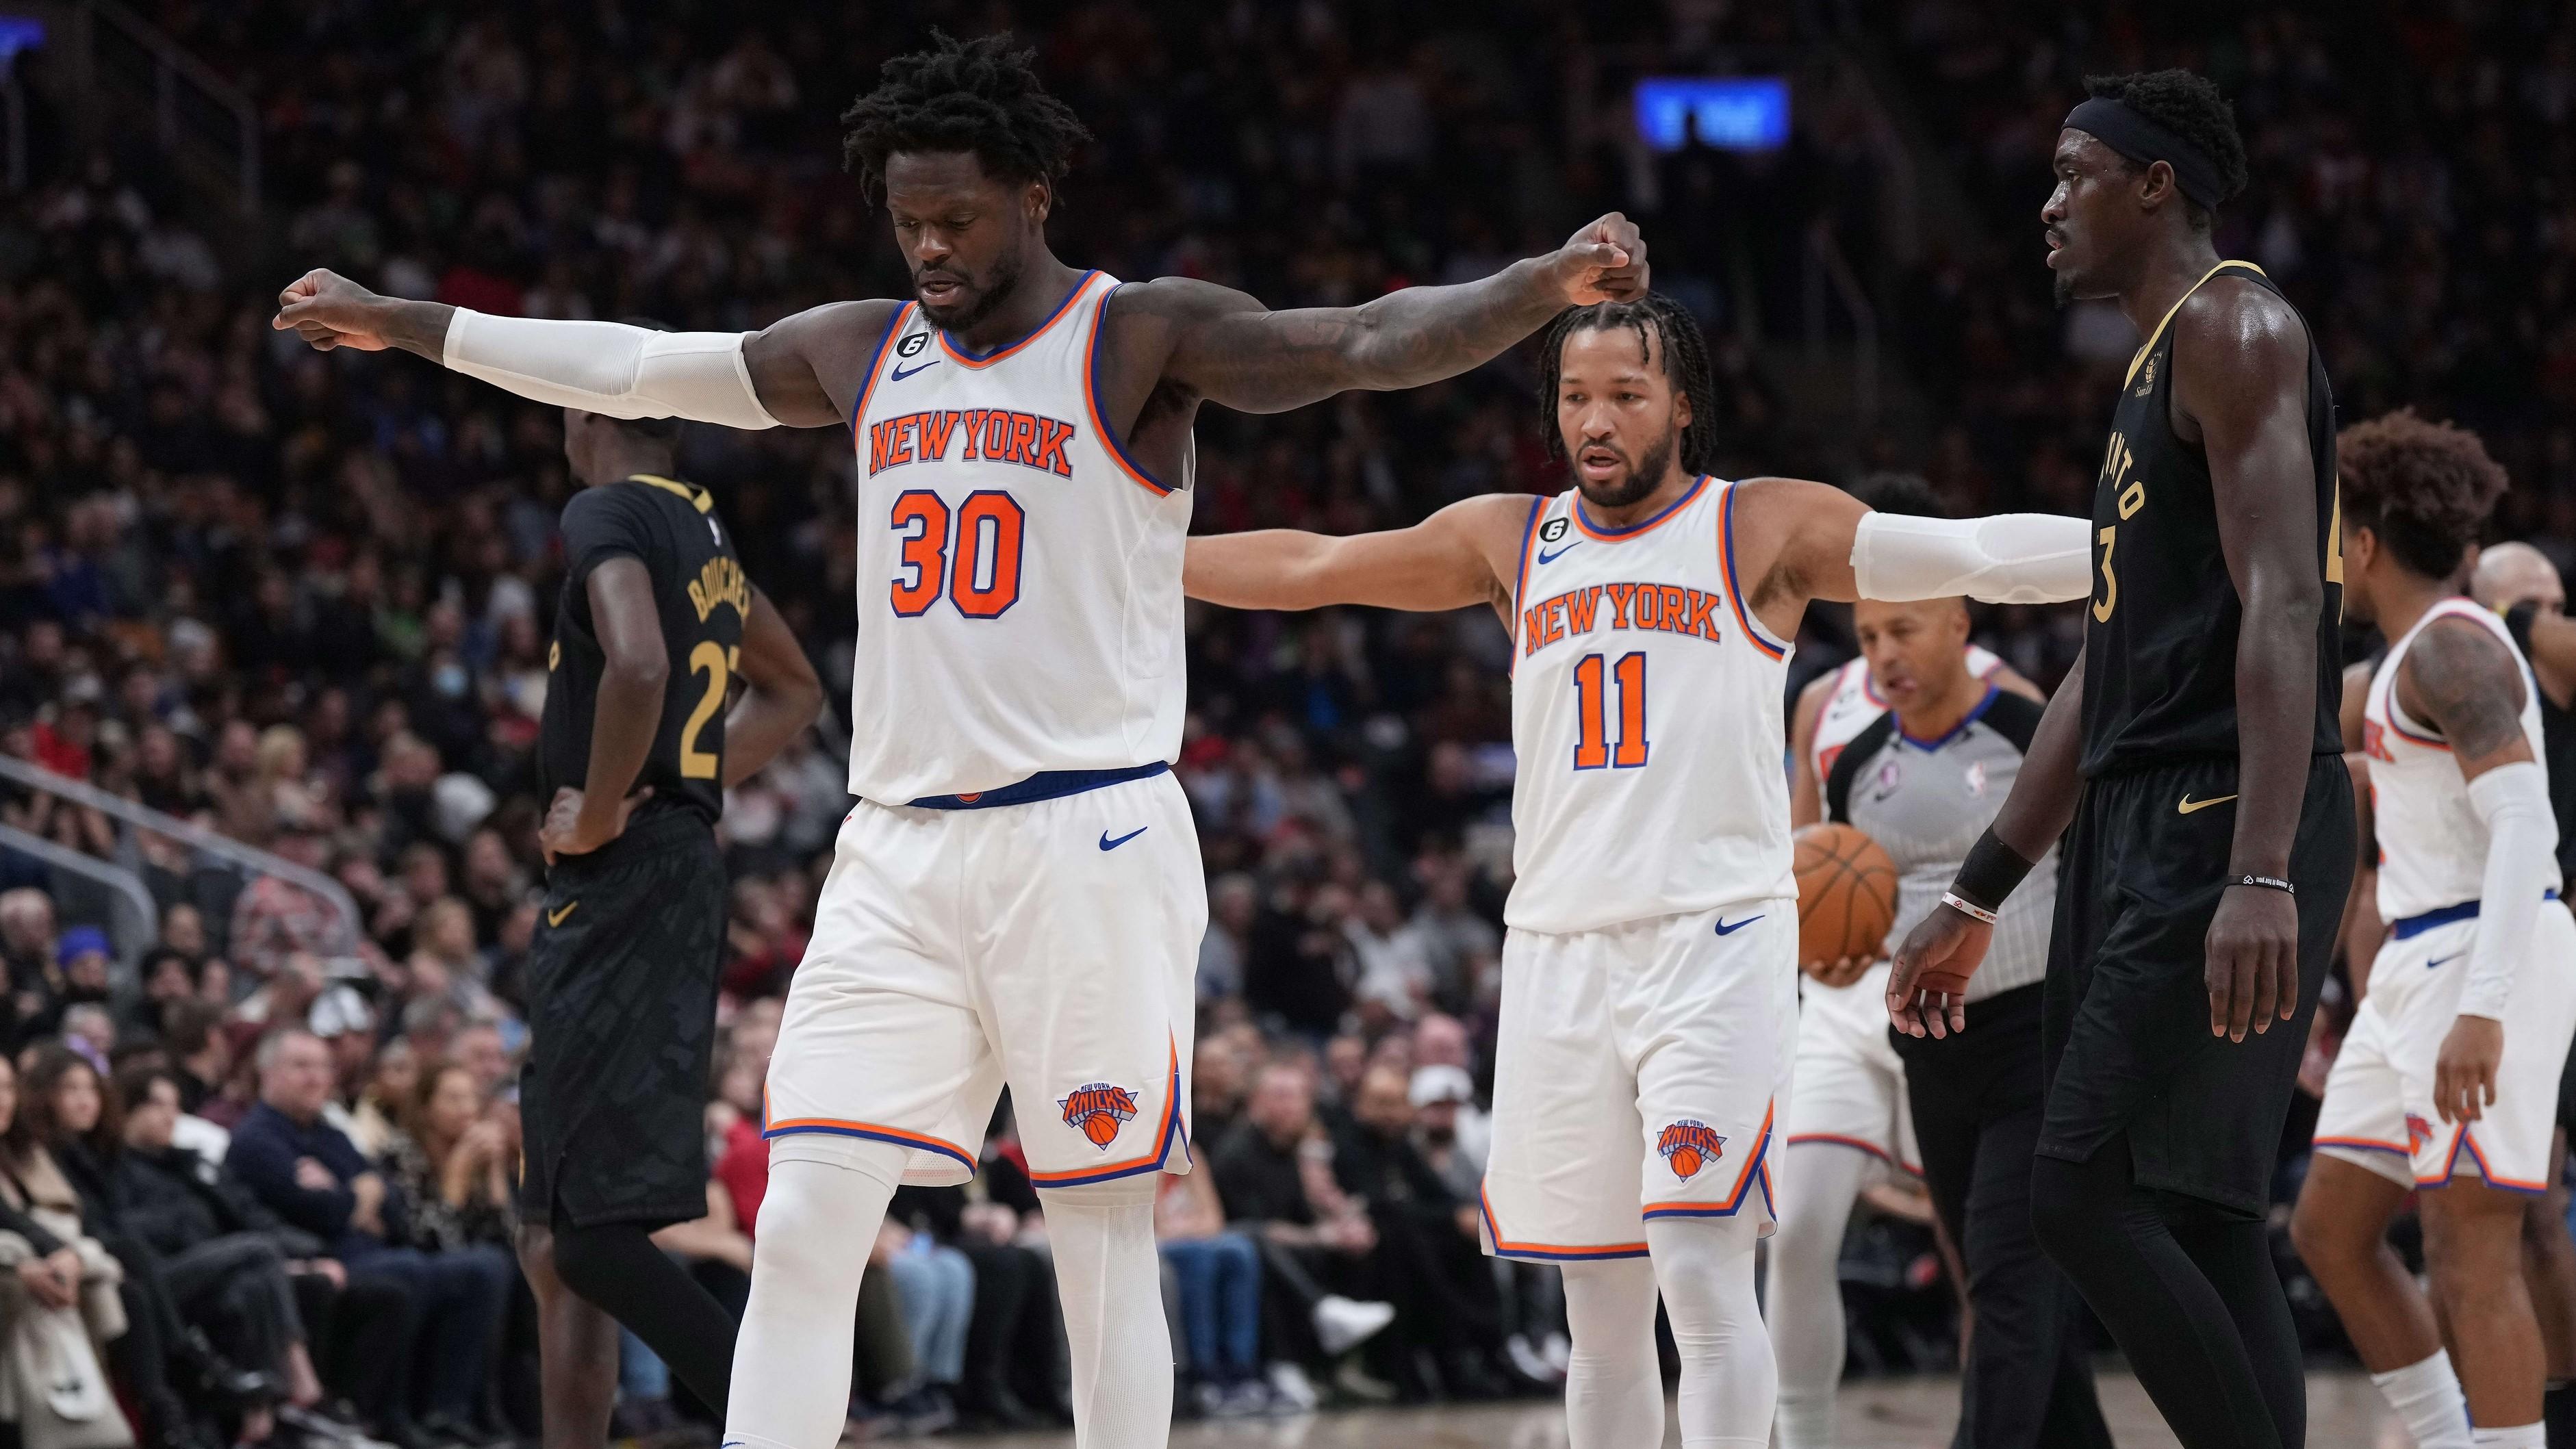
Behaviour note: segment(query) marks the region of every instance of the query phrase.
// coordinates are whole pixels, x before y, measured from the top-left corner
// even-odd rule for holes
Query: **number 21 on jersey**
[[[1646,721],[1647,657],[1642,651],[1632,651],[1606,666],[1604,654],[1587,654],[1577,661],[1572,673],[1577,698],[1578,734],[1573,763],[1575,770],[1643,767],[1650,756]],[[1609,737],[1611,702],[1609,696],[1616,694],[1617,732],[1615,746]]]

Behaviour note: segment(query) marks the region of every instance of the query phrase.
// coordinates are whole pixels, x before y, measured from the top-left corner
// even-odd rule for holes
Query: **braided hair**
[[[1559,315],[1545,339],[1538,404],[1540,430],[1549,456],[1559,463],[1571,463],[1556,413],[1563,351],[1567,340],[1577,331],[1602,331],[1625,327],[1635,333],[1650,360],[1660,355],[1661,367],[1677,393],[1688,399],[1692,421],[1680,430],[1679,459],[1686,474],[1711,472],[1716,462],[1716,422],[1718,411],[1713,374],[1701,328],[1689,311],[1671,296],[1652,292],[1632,301],[1607,301],[1568,309]]]
[[[887,158],[896,151],[973,152],[988,175],[1013,183],[1045,180],[1052,187],[1069,169],[1074,152],[1092,137],[1068,105],[1046,91],[1034,67],[1035,50],[1016,48],[1008,31],[963,42],[934,29],[932,47],[885,61],[878,87],[858,98],[843,114],[845,166],[855,171],[867,196],[882,195]]]

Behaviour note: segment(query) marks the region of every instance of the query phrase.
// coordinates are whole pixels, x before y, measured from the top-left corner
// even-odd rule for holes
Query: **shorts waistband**
[[[631,816],[620,835],[591,853],[559,857],[548,870],[550,879],[569,871],[575,875],[612,868],[627,861],[697,840],[713,840],[713,827],[697,809],[677,805]]]
[[[2480,901],[2470,900],[2399,919],[2390,923],[2390,932],[2395,939],[2404,940],[2458,921],[2477,918],[2480,913]],[[2560,898],[2560,891],[2552,887],[2544,892],[2543,900],[2556,900]]]
[[[1169,762],[1157,761],[1145,765],[1108,769],[1045,771],[996,789],[972,793],[926,796],[904,802],[908,807],[944,810],[984,809],[1051,800],[1169,772]]]

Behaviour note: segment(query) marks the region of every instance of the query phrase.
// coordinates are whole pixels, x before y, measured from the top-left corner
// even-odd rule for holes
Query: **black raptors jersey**
[[[2188,758],[2235,755],[2238,750],[2236,671],[2242,605],[2225,563],[2205,452],[2175,436],[2172,426],[2173,340],[2170,311],[2134,360],[2119,398],[2093,507],[2095,580],[2086,625],[2081,771],[2084,775]],[[2318,612],[2313,753],[2339,753],[2341,566],[2333,410],[2329,382],[2311,338],[2305,403],[2315,489],[2316,557],[2326,585]],[[2201,280],[2223,275],[2279,292],[2253,264],[2230,260]]]
[[[568,568],[557,613],[540,741],[541,789],[549,800],[558,787],[585,787],[604,655],[595,630],[586,586],[591,571],[620,554],[640,560],[650,576],[669,659],[660,726],[634,788],[654,787],[649,812],[682,805],[712,823],[721,815],[725,712],[751,589],[706,491],[674,480],[639,474],[621,482],[584,488],[566,505],[561,522]]]

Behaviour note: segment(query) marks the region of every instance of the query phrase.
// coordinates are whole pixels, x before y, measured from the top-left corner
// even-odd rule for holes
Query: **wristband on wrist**
[[[1954,891],[1945,891],[1941,903],[1986,924],[1995,924],[1998,919],[1998,913],[1975,904],[1963,898]]]
[[[2271,889],[2295,896],[2296,892],[2294,884],[2290,881],[2282,878],[2246,873],[2239,876],[2230,884]]]
[[[1986,912],[1988,921],[2036,864],[2022,857],[2017,851],[1999,839],[1990,826],[1968,853],[1954,879],[1950,892],[1964,905],[1972,905]]]

